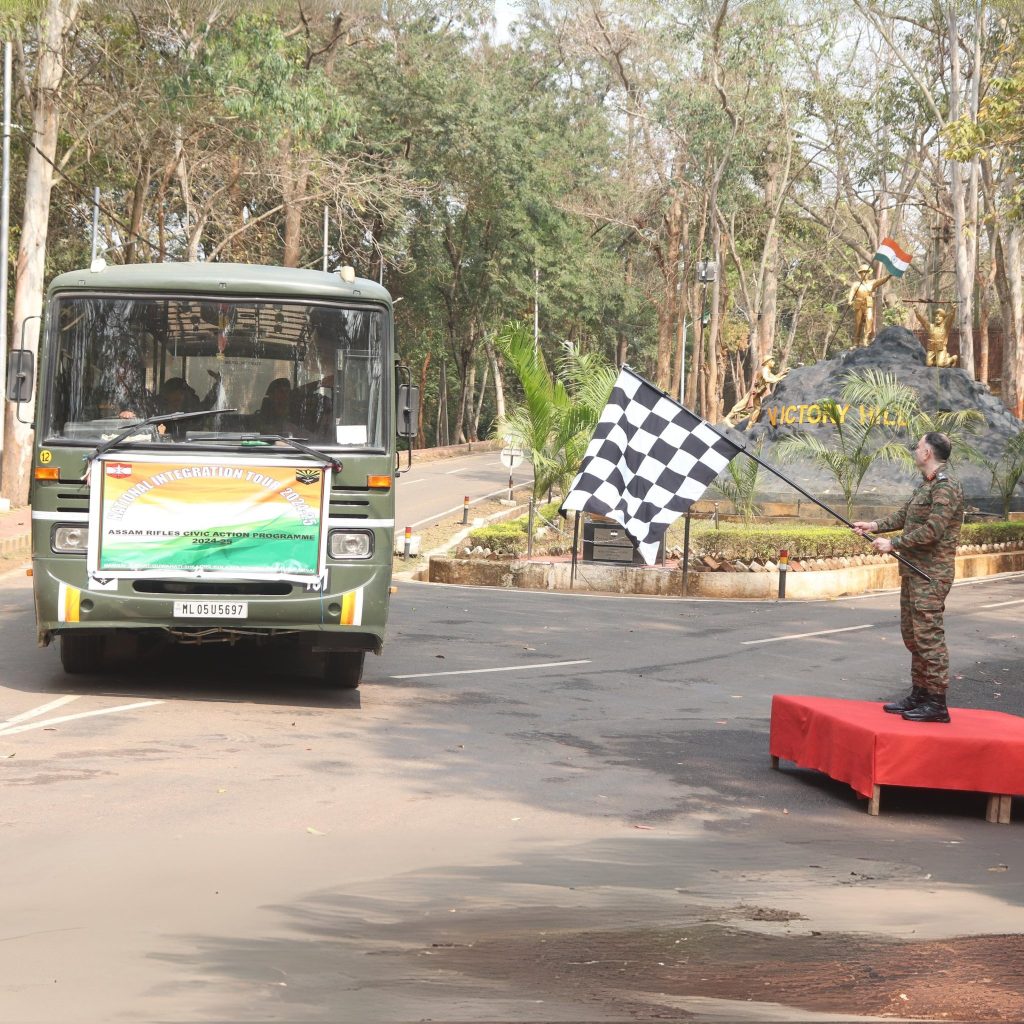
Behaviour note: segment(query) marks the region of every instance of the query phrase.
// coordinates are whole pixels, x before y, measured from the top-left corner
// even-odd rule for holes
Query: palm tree
[[[1024,430],[1009,440],[1000,457],[994,461],[981,456],[980,461],[991,473],[991,488],[999,495],[1002,502],[1003,520],[1009,519],[1010,505],[1018,485],[1024,473]]]
[[[496,436],[508,438],[530,452],[534,471],[534,497],[538,498],[555,486],[565,495],[577,472],[598,420],[611,392],[616,376],[615,371],[600,355],[582,352],[577,344],[564,343],[556,376],[551,374],[529,326],[519,322],[510,322],[499,333],[496,342],[523,388],[523,402],[511,409],[495,428]]]
[[[842,393],[844,400],[874,407],[884,407],[904,422],[908,441],[915,441],[928,432],[939,432],[948,435],[952,445],[952,453],[949,462],[953,465],[962,460],[984,463],[983,457],[969,442],[968,438],[977,432],[985,419],[977,410],[941,411],[933,414],[921,409],[918,394],[913,388],[899,382],[893,374],[873,369],[868,369],[860,373],[852,373],[847,377]],[[907,447],[900,456],[901,463],[914,469],[913,451]]]
[[[744,521],[748,522],[761,513],[762,509],[754,500],[757,487],[760,464],[752,458],[741,459],[737,457],[729,461],[725,469],[713,483],[712,487],[732,503],[737,514],[743,517]],[[761,439],[753,448],[754,454],[760,455],[764,443]]]
[[[809,434],[799,433],[782,441],[778,449],[782,459],[804,457],[821,466],[833,476],[844,496],[848,516],[852,517],[853,504],[865,476],[876,459],[914,469],[913,456],[906,443],[908,435],[916,438],[932,430],[946,433],[954,444],[954,450],[966,457],[978,457],[964,439],[983,418],[974,410],[930,414],[921,409],[917,393],[889,372],[870,369],[849,374],[844,380],[841,392],[843,402],[863,406],[864,416],[854,418],[846,416],[843,406],[832,398],[818,401],[822,419],[836,429],[828,444]]]

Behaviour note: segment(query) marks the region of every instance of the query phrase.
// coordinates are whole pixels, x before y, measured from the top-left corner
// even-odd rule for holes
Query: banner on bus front
[[[134,577],[194,578],[204,575],[235,578],[281,579],[307,583],[323,575],[325,565],[327,502],[330,491],[330,469],[316,463],[271,459],[255,461],[229,459],[185,458],[170,460],[148,455],[116,456],[112,453],[97,459],[91,470],[90,534],[87,559],[90,575],[101,578]]]

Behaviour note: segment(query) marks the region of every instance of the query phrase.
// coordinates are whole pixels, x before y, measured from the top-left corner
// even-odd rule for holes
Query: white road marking
[[[0,731],[4,730],[8,727],[46,713],[57,708],[79,699],[79,695],[70,695],[61,697],[42,705],[12,717],[1,723],[0,724]]]
[[[1024,603],[1024,598],[1017,599],[994,603],[979,606],[983,609],[997,608],[1012,605]]]
[[[96,710],[44,720],[40,722],[8,728],[0,728],[0,737],[3,737],[35,729],[49,727],[61,723],[91,717],[147,707],[163,703],[163,700],[152,700]]]
[[[530,663],[513,666],[466,670],[459,670],[425,673],[417,673],[391,676],[395,680],[408,679],[418,679],[432,677],[502,672],[519,671],[530,669],[579,665],[591,663],[589,659],[581,660],[546,663]]]
[[[426,478],[424,477],[412,479],[405,479],[404,476],[401,479],[402,486],[405,487],[420,483],[426,482]]]
[[[751,645],[815,637],[864,629],[873,628],[873,624],[863,624],[863,625],[799,634],[792,634],[758,640],[742,641],[741,644],[746,645]]]
[[[452,475],[463,472],[467,467],[462,467],[452,470],[446,471],[445,475]]]

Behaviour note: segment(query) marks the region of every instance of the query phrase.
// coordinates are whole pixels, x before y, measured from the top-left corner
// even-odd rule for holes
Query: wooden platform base
[[[883,785],[987,793],[986,821],[1009,825],[1013,795],[1024,795],[1024,718],[1001,713],[952,708],[950,724],[913,723],[883,712],[880,703],[775,695],[772,704],[770,751],[772,768],[778,769],[781,758],[822,772],[849,785],[868,801],[868,814],[879,814]]]

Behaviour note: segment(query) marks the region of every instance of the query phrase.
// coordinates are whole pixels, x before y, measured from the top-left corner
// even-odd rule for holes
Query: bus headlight
[[[334,559],[367,559],[373,554],[373,533],[365,531],[344,531],[336,530],[330,532],[328,538],[328,555]]]
[[[85,554],[87,550],[89,533],[88,526],[56,526],[53,530],[51,538],[51,549],[57,553],[64,553]]]

